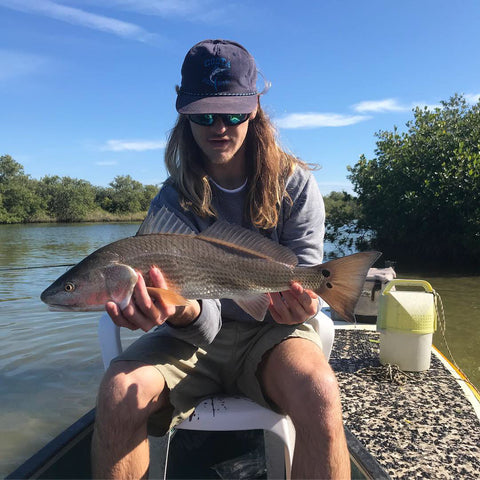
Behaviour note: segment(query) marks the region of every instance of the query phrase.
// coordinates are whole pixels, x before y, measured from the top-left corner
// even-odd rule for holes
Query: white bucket
[[[396,331],[380,330],[380,361],[383,365],[388,364],[397,365],[402,371],[423,371],[430,369],[432,340],[433,334],[417,334],[413,333]]]
[[[399,279],[389,282],[380,296],[379,311],[377,322],[377,329],[380,333],[380,363],[385,364],[393,364],[405,371],[422,371],[430,369],[432,340],[436,325],[436,317],[434,301],[434,291],[428,282],[421,280],[404,280]],[[394,286],[412,288],[415,290],[395,290]],[[424,291],[418,291],[419,286]]]

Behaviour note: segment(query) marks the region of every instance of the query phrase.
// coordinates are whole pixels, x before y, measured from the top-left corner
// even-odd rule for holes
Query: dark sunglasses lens
[[[189,115],[189,119],[193,122],[200,125],[209,126],[213,124],[214,122],[214,115],[212,114],[192,114],[194,115]]]
[[[224,120],[226,124],[234,126],[244,122],[247,118],[249,114],[229,114],[224,116]]]
[[[228,126],[234,126],[244,122],[248,119],[249,114],[193,114],[189,115],[189,119],[194,123],[204,126],[212,126],[217,116],[221,117],[224,124]]]

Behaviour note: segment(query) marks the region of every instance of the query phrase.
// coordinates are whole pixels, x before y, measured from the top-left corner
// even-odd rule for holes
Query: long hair
[[[281,204],[284,199],[291,201],[285,188],[288,177],[292,174],[296,165],[308,169],[306,164],[282,149],[278,143],[275,129],[267,115],[259,105],[255,118],[249,121],[249,126],[246,138],[247,184],[247,194],[243,213],[256,227],[267,230],[277,226]],[[191,210],[200,217],[217,216],[212,203],[212,192],[204,166],[203,154],[193,137],[187,115],[179,115],[176,123],[169,136],[165,152],[165,162],[170,178],[179,193],[181,207]]]

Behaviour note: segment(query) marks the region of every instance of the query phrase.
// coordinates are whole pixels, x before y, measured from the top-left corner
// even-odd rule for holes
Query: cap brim
[[[254,111],[257,106],[258,100],[258,95],[244,95],[240,96],[228,95],[203,97],[199,98],[188,95],[179,94],[176,103],[176,108],[179,113],[184,114],[230,113],[250,113]]]

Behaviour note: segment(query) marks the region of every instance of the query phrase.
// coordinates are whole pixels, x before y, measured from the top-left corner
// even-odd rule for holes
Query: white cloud
[[[326,127],[340,127],[352,125],[373,118],[364,113],[393,113],[410,112],[416,108],[426,108],[433,111],[437,108],[442,108],[442,104],[429,104],[425,102],[413,102],[409,104],[403,104],[394,98],[381,99],[383,100],[363,101],[352,105],[352,109],[361,115],[350,115],[330,113],[316,113],[312,112],[302,113],[292,113],[276,120],[275,123],[278,128],[285,129],[317,128]],[[464,97],[468,104],[477,104],[480,99],[480,94],[465,94]]]
[[[239,9],[244,5],[232,2],[220,4],[214,0],[65,0],[76,3],[86,4],[133,12],[146,15],[152,15],[167,18],[180,18],[190,21],[215,22],[222,21],[222,23],[235,12],[238,17]]]
[[[397,100],[393,98],[386,99],[373,101],[363,101],[352,106],[356,112],[362,113],[369,112],[375,112],[379,113],[384,112],[400,112],[409,111],[412,109],[412,105],[403,105],[399,104]]]
[[[413,108],[417,107],[422,108],[426,108],[432,111],[433,111],[438,108],[441,109],[443,108],[443,105],[439,103],[437,104],[430,104],[422,102],[418,102],[413,105]],[[463,94],[463,96],[467,104],[473,105],[477,104],[480,100],[480,94]]]
[[[359,113],[364,113],[368,112],[375,113],[398,112],[406,112],[414,110],[416,108],[426,109],[433,111],[438,108],[442,108],[441,103],[413,102],[408,105],[402,104],[393,98],[374,101],[363,101],[352,106],[355,111]],[[480,99],[480,94],[465,94],[464,97],[467,103],[472,104],[476,104]]]
[[[106,151],[112,151],[116,152],[127,151],[139,151],[156,150],[165,148],[166,142],[161,140],[123,140],[113,139],[107,141],[105,145],[101,147],[101,150]]]
[[[158,36],[148,32],[141,27],[134,24],[101,15],[94,14],[81,9],[63,5],[50,0],[0,0],[0,5],[11,9],[28,13],[43,15],[58,20],[72,24],[117,35],[118,36],[144,42],[153,42]]]
[[[444,107],[440,104],[430,104],[422,102],[419,102],[417,103],[412,104],[412,109],[418,108],[423,109],[427,109],[431,111],[435,111],[435,109],[440,108],[440,109]]]
[[[0,81],[18,77],[45,70],[51,61],[45,57],[38,55],[30,54],[14,51],[0,49]]]
[[[468,104],[475,104],[479,102],[480,100],[480,94],[465,94],[464,97]]]
[[[118,162],[114,161],[99,161],[95,163],[95,164],[99,166],[113,166],[118,164]]]
[[[204,9],[207,4],[213,2],[206,0],[172,0],[174,1],[156,0],[86,0],[90,3],[99,5],[124,9],[134,11],[141,13],[150,14],[161,16],[182,16],[194,13]]]
[[[288,129],[310,128],[331,127],[339,127],[352,125],[369,119],[371,117],[360,115],[346,115],[331,113],[316,113],[311,112],[307,113],[293,113],[276,120],[275,123],[279,128]]]

